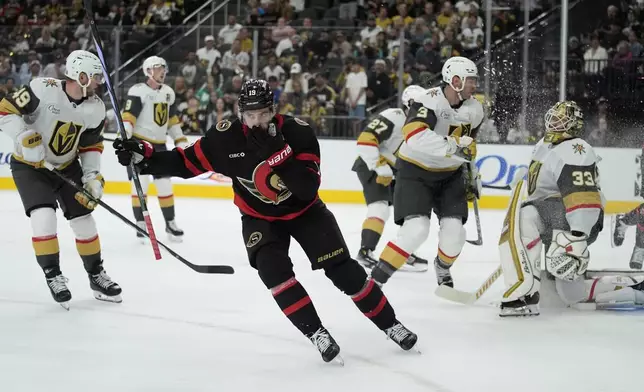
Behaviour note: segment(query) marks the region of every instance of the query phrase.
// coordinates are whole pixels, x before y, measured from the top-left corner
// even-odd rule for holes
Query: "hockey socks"
[[[283,312],[292,323],[299,330],[306,336],[310,336],[320,329],[322,325],[316,310],[308,294],[302,285],[297,281],[294,276],[285,282],[271,289],[272,294],[275,300]]]
[[[137,195],[132,195],[132,205],[134,217],[137,222],[142,222],[145,220],[144,219],[141,206],[140,201]],[[144,195],[145,202],[147,203],[147,195]]]
[[[623,221],[626,225],[630,226],[638,224],[644,224],[644,222],[640,222],[644,217],[641,216],[644,209],[644,204],[642,204],[624,215],[623,217]]]
[[[167,222],[175,220],[175,207],[174,198],[173,194],[166,196],[158,196],[158,200],[165,220]]]
[[[57,269],[59,265],[59,242],[56,234],[53,235],[37,237],[32,237],[32,243],[38,264],[44,269],[49,267],[56,266]]]
[[[376,247],[379,241],[381,236],[384,229],[385,222],[381,219],[377,217],[368,217],[363,223],[361,235],[361,248],[373,251]]]
[[[76,239],[76,244],[77,250],[83,262],[85,270],[89,273],[96,273],[100,272],[101,256],[101,246],[99,236],[96,235],[88,239]]]
[[[373,279],[369,279],[358,293],[350,296],[360,311],[376,325],[380,329],[383,331],[391,327],[395,324],[395,313],[392,307],[378,285],[374,281]]]

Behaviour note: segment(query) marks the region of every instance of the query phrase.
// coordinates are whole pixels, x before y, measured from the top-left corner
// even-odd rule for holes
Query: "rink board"
[[[599,164],[602,188],[608,201],[607,212],[625,211],[641,203],[639,195],[641,149],[623,148],[596,148],[596,152],[603,158]],[[355,174],[351,169],[356,156],[356,141],[340,140],[320,140],[322,181],[320,189],[320,197],[327,203],[364,203],[360,184]],[[527,168],[532,150],[530,145],[507,145],[479,144],[477,164],[484,184],[501,186],[509,184],[515,172],[521,168]],[[207,173],[192,179],[175,179],[174,194],[179,197],[214,198],[232,198],[231,179],[216,173]],[[105,143],[102,166],[102,173],[107,181],[106,194],[129,194],[131,190],[125,169],[118,164],[111,143]],[[15,189],[8,164],[13,147],[10,138],[0,135],[0,189]],[[484,189],[480,204],[480,208],[497,209],[506,208],[510,193],[505,190]],[[149,194],[155,195],[153,186]],[[194,141],[197,137],[189,137],[190,141]],[[173,147],[170,141],[167,146]]]

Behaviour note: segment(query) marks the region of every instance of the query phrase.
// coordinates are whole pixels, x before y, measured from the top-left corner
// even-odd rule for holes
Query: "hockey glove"
[[[284,163],[291,158],[293,154],[293,150],[286,142],[281,132],[271,123],[268,131],[258,127],[254,127],[248,130],[247,137],[247,148],[256,153],[259,158],[266,161],[270,167],[274,167]]]
[[[455,156],[459,157],[468,162],[472,161],[476,153],[476,145],[474,141],[475,140],[468,136],[447,136],[446,140],[448,144],[447,155],[448,157]]]
[[[85,175],[82,177],[83,187],[92,197],[83,192],[77,192],[75,195],[75,199],[82,205],[91,210],[95,209],[98,204],[98,200],[100,200],[102,196],[105,182],[103,176],[98,173],[93,173]]]
[[[481,177],[477,167],[473,164],[467,164],[469,167],[465,171],[465,176],[466,194],[467,200],[471,202],[475,199],[480,199],[482,188]]]
[[[128,166],[132,160],[136,165],[145,159],[149,159],[152,155],[154,151],[153,147],[148,141],[140,141],[133,139],[122,140],[117,138],[113,144],[119,163],[124,166]]]
[[[34,130],[27,130],[18,135],[17,140],[23,160],[38,168],[43,167],[45,156],[45,148],[42,142],[42,136]]]
[[[385,160],[381,158],[378,163],[374,170],[377,176],[376,179],[376,183],[382,185],[386,187],[392,183],[393,179],[393,172],[389,164]]]
[[[587,246],[587,236],[583,233],[574,231],[570,232],[559,230],[553,230],[553,240],[546,255],[546,262],[547,270],[558,279],[572,281],[585,274],[588,267],[589,261],[589,252]]]

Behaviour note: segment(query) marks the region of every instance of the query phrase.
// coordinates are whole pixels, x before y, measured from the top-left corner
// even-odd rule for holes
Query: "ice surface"
[[[385,338],[321,272],[312,273],[303,251],[293,242],[292,253],[296,274],[308,291],[322,319],[341,346],[345,368],[323,363],[314,347],[287,321],[247,261],[238,212],[229,200],[177,199],[178,224],[186,231],[185,242],[171,247],[197,264],[233,264],[236,275],[199,275],[164,253],[164,259],[155,262],[150,246],[138,244],[133,231],[103,210],[96,210],[106,270],[123,288],[123,304],[104,303],[94,300],[75,247],[72,233],[59,212],[62,269],[68,278],[73,297],[69,313],[53,302],[32,251],[29,226],[16,192],[0,192],[0,390],[13,392],[50,391],[134,392],[253,391],[341,392],[442,391],[536,391],[631,392],[639,389],[644,327],[642,313],[581,312],[567,309],[543,310],[541,316],[528,319],[500,319],[494,306],[502,289],[501,278],[475,306],[465,307],[434,297],[435,282],[434,273],[397,273],[384,288],[401,321],[418,334],[422,355],[406,353]],[[458,289],[473,290],[497,267],[496,243],[503,213],[499,211],[483,211],[484,246],[467,245],[452,271]],[[598,242],[591,248],[592,268],[627,268],[634,237],[632,228],[622,248],[610,249],[608,220]],[[359,247],[361,223],[367,208],[357,205],[331,205],[353,254]],[[436,227],[434,221],[430,237],[417,254],[432,260],[437,250]],[[150,210],[160,238],[165,241],[163,219],[155,199],[150,199]],[[104,200],[130,217],[129,197],[106,196]],[[396,227],[389,221],[379,249],[395,235]],[[472,221],[467,224],[469,238],[476,236]]]

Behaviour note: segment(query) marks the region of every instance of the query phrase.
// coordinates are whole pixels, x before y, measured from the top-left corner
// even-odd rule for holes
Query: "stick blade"
[[[478,239],[480,240],[465,240],[469,243],[476,246],[481,246],[482,244],[482,240]]]
[[[460,303],[465,305],[469,305],[473,304],[476,300],[476,294],[461,291],[445,285],[440,285],[436,288],[435,293],[436,295],[442,298],[453,302]]]
[[[200,273],[211,274],[233,274],[236,272],[232,266],[224,265],[203,265],[201,266],[196,266],[195,272],[196,271]]]

